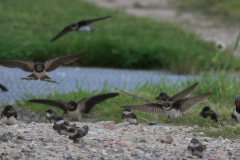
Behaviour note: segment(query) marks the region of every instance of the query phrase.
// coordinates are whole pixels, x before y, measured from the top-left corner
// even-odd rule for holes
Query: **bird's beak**
[[[13,114],[14,113],[14,109],[13,111],[12,109],[8,111],[9,114]]]
[[[75,108],[73,107],[75,106],[68,106],[68,110],[69,108],[70,110]]]
[[[160,99],[158,95],[157,97],[154,98],[157,100],[159,100]]]

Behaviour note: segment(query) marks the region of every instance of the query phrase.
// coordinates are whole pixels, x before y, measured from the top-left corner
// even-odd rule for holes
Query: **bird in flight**
[[[98,19],[85,20],[77,22],[74,22],[70,24],[70,25],[66,27],[53,38],[52,38],[50,42],[52,42],[58,39],[64,35],[72,31],[85,32],[89,31],[93,31],[97,29],[89,26],[89,25],[94,22],[97,21],[103,20],[112,17],[110,16],[106,16],[108,17],[96,18]]]
[[[58,83],[49,77],[44,73],[49,72],[50,72],[55,70],[61,66],[67,64],[69,64],[84,56],[88,55],[89,52],[85,52],[83,53],[79,53],[71,55],[59,57],[52,59],[47,60],[45,63],[39,62],[34,63],[33,61],[24,61],[20,60],[14,61],[0,61],[0,65],[5,67],[12,68],[19,68],[27,72],[33,72],[32,74],[24,78],[20,78],[26,80],[36,80],[40,79],[41,81],[45,81],[49,82]]]

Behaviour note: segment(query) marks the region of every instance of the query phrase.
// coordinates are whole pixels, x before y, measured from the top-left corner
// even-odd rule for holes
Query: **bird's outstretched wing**
[[[127,109],[138,110],[136,111],[151,113],[161,115],[165,115],[166,113],[161,104],[155,103],[150,103],[146,104],[136,105],[132,105],[120,106],[126,109]]]
[[[189,109],[194,105],[200,102],[205,98],[209,96],[211,93],[212,92],[207,92],[209,93],[206,93],[192,97],[181,99],[179,99],[172,104],[173,106],[173,108],[175,108],[179,110],[183,113],[187,111]]]
[[[7,92],[8,90],[6,87],[1,84],[0,83],[0,87],[2,90],[3,91]]]
[[[167,101],[175,102],[176,100],[184,98],[199,84],[199,82],[196,83],[184,90],[173,96],[169,99]]]
[[[79,21],[78,24],[80,26],[88,25],[96,21],[102,20],[112,17],[110,16],[105,16],[107,17],[96,18],[98,19],[85,20]]]
[[[0,61],[0,65],[5,67],[12,68],[18,68],[23,70],[27,72],[33,72],[34,66],[34,62],[32,61],[24,61],[18,60],[20,61]]]
[[[133,95],[122,90],[121,89],[122,92],[131,96],[139,99],[144,101],[148,103],[155,103],[151,101],[137,96]]]
[[[78,104],[83,103],[85,103],[84,107],[85,105],[85,107],[80,110],[85,113],[89,113],[95,105],[104,101],[110,98],[111,98],[115,97],[119,95],[119,93],[108,93],[106,94],[98,95],[91,97],[83,99],[78,102]]]
[[[59,57],[52,59],[46,61],[45,64],[46,71],[48,72],[52,71],[65,64],[69,64],[84,56],[87,56],[85,55],[89,54],[89,52],[85,52],[83,53],[79,53],[71,55]]]
[[[64,35],[72,31],[74,31],[69,27],[71,26],[68,26],[66,27],[61,31],[53,38],[49,41],[52,42],[58,39]]]
[[[30,102],[42,104],[53,106],[57,107],[61,109],[66,113],[67,113],[67,103],[59,100],[54,100],[40,99],[33,99],[31,100],[27,100]]]

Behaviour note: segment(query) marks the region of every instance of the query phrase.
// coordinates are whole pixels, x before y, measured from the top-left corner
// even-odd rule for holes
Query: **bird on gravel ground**
[[[69,139],[73,140],[74,143],[79,143],[84,136],[86,136],[89,130],[89,128],[86,124],[84,127],[80,128],[78,128],[72,127],[67,130],[68,136],[69,134]]]
[[[55,119],[53,127],[54,130],[61,135],[68,135],[67,129],[71,128],[72,127],[76,127],[75,123],[74,125],[70,125],[70,123],[68,121],[64,120],[65,119],[61,116],[55,116]]]
[[[217,122],[221,123],[221,125],[223,125],[218,119],[220,116],[221,118],[221,115],[217,115],[211,108],[212,107],[206,106],[202,109],[202,112],[200,112],[200,116],[204,118],[208,118]]]
[[[130,109],[124,109],[122,115],[123,122],[124,121],[131,123],[129,124],[134,124],[138,125],[137,120],[136,114]]]
[[[7,92],[8,90],[6,87],[1,84],[0,85],[0,89],[3,91]]]
[[[55,116],[59,116],[57,112],[56,111],[52,109],[49,109],[45,111],[46,113],[46,119],[51,123],[53,123],[55,120]]]
[[[85,113],[89,113],[95,105],[104,101],[110,98],[111,98],[115,97],[119,95],[119,93],[110,93],[106,94],[98,95],[91,97],[85,98],[81,100],[77,103],[75,101],[65,102],[58,100],[37,99],[35,99],[29,100],[29,102],[44,104],[54,106],[59,108],[63,110],[64,112],[69,114],[72,121],[80,121],[82,118],[82,112]]]
[[[27,72],[33,72],[33,74],[21,79],[30,80],[36,80],[40,79],[41,81],[45,81],[49,82],[58,83],[52,79],[45,74],[46,72],[50,72],[58,68],[63,65],[72,63],[73,62],[82,57],[87,55],[88,53],[89,52],[85,52],[83,53],[79,53],[71,55],[59,57],[52,59],[47,60],[45,63],[39,62],[34,63],[33,61],[20,61],[22,60],[14,61],[0,61],[0,65],[5,67],[12,68],[19,68]]]
[[[1,118],[1,123],[4,124],[9,125],[13,125],[17,124],[17,114],[13,107],[14,106],[8,105],[7,105],[2,112],[1,115],[0,120]]]
[[[50,42],[52,42],[56,40],[66,34],[72,31],[85,32],[89,31],[93,31],[97,29],[89,26],[89,25],[94,22],[97,21],[106,19],[112,17],[110,16],[106,16],[108,17],[96,18],[98,19],[85,20],[77,22],[73,22],[73,23],[66,27],[52,39],[51,40]]]
[[[233,109],[232,118],[234,119],[238,122],[240,122],[240,97],[237,95],[235,98],[235,106],[236,106],[234,110]]]
[[[198,139],[194,138],[190,141],[189,147],[188,145],[188,150],[190,151],[192,155],[194,155],[200,158],[204,157],[203,156],[203,151],[206,150],[206,146],[202,145],[199,141]]]

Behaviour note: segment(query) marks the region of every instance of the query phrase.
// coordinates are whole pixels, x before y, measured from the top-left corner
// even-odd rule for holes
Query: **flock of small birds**
[[[151,113],[159,115],[168,115],[167,123],[173,122],[175,118],[186,117],[192,117],[185,114],[186,111],[196,104],[200,102],[211,94],[210,92],[191,97],[185,98],[199,83],[196,83],[173,96],[168,96],[166,92],[162,92],[155,98],[156,102],[151,101],[131,94],[124,91],[121,91],[126,94],[137,98],[145,102],[145,104],[120,106],[120,107],[124,108],[122,115],[122,120],[128,122],[131,124],[138,125],[136,114],[131,110],[138,110],[136,111]],[[19,68],[27,72],[31,72],[33,74],[21,79],[26,80],[38,80],[55,83],[59,83],[46,75],[46,72],[51,72],[63,65],[72,63],[80,58],[89,54],[88,52],[84,52],[66,56],[59,57],[47,60],[45,63],[39,62],[16,60],[18,61],[0,61],[1,66],[12,68]],[[38,99],[31,99],[29,102],[53,106],[62,109],[64,113],[69,115],[72,121],[80,121],[84,117],[89,117],[88,113],[90,112],[95,105],[107,100],[108,99],[113,98],[119,95],[119,93],[108,93],[106,94],[96,95],[91,97],[85,98],[77,102],[74,101],[66,102],[58,100]],[[89,128],[87,125],[80,127],[76,126],[76,124],[71,124],[61,116],[53,109],[48,109],[46,112],[46,119],[51,123],[53,123],[53,128],[59,135],[68,135],[71,140],[75,143],[79,143],[83,137],[87,135]],[[90,20],[85,20],[73,23],[66,27],[51,40],[52,42],[72,31],[83,32],[97,30],[89,26],[93,22],[110,18],[111,16],[104,17]],[[2,124],[11,125],[17,124],[17,114],[12,105],[7,105],[2,112],[0,118]],[[203,157],[203,151],[207,148],[201,144],[198,139],[194,138],[190,142],[188,149],[192,154],[199,157]],[[201,110],[200,115],[204,118],[208,118],[222,124],[218,119],[221,115],[217,115],[208,105]],[[231,115],[238,123],[240,120],[240,100],[239,96],[235,96],[235,103],[236,107]],[[7,88],[0,84],[0,89],[3,91],[8,91]]]

